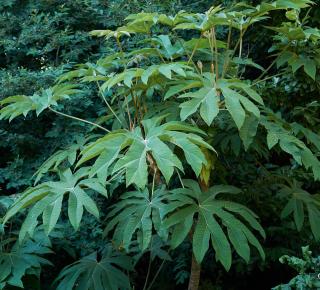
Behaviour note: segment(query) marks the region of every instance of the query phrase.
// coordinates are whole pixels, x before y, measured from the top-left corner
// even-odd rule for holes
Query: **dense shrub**
[[[279,257],[296,253],[303,244],[318,245],[320,213],[319,208],[320,151],[318,81],[320,31],[316,28],[318,8],[306,0],[280,0],[270,3],[234,4],[227,2],[198,14],[199,9],[209,8],[206,0],[198,3],[143,1],[130,3],[126,1],[80,1],[6,1],[1,4],[1,21],[5,27],[1,47],[3,91],[0,114],[2,125],[0,181],[4,195],[0,202],[3,213],[3,237],[0,260],[0,287],[40,287],[39,276],[43,285],[52,284],[52,289],[181,289],[199,289],[232,289],[267,288],[289,280],[290,270],[280,273]],[[297,277],[284,288],[297,286]],[[50,260],[55,266],[52,271],[46,271]]]

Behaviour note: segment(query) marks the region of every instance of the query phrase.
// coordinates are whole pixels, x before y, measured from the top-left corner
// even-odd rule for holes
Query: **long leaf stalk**
[[[152,262],[152,254],[150,249],[150,252],[148,266],[147,273],[145,281],[143,288],[143,290],[146,290],[147,288],[147,286],[151,270]],[[151,237],[150,248],[152,247],[152,239]]]
[[[201,72],[200,72],[198,67],[194,61],[193,60],[193,56],[195,55],[190,55],[184,44],[181,40],[177,33],[174,30],[173,32],[174,34],[177,38],[179,43],[185,52],[188,57],[188,63],[190,63],[191,62],[198,73],[201,74]],[[200,42],[202,35],[202,33],[198,40],[199,43],[200,43]],[[193,49],[193,54],[195,53],[195,49]],[[196,44],[197,47],[199,44]]]
[[[119,117],[118,116],[115,112],[112,107],[106,99],[100,85],[98,81],[96,83],[98,87],[99,93],[105,103],[109,109],[112,113],[122,126],[123,126],[123,124]]]
[[[227,42],[226,53],[227,61],[225,60],[223,65],[223,69],[221,77],[223,79],[225,75],[227,67],[227,66],[229,59],[229,55],[228,55],[231,43],[232,31],[232,22],[229,27],[228,38]]]
[[[234,47],[230,56],[230,58],[229,56],[225,65],[225,69],[224,72],[226,72],[229,66],[230,62],[230,61],[234,56],[235,55],[237,50],[240,45],[242,46],[243,38],[248,28],[249,27],[252,20],[252,18],[250,18],[250,20],[247,26],[242,30],[242,28],[241,26],[240,33],[240,34],[235,46]],[[239,55],[241,53],[243,53],[239,51]],[[241,50],[242,52],[242,47]]]
[[[272,62],[266,69],[266,70],[262,72],[262,74],[255,80],[257,81],[261,80],[263,76],[264,77],[276,63],[278,59],[278,57],[276,57]],[[286,45],[283,50],[280,54],[281,55],[289,46],[290,45]]]
[[[163,260],[161,264],[153,278],[148,287],[146,290],[151,290],[153,285],[154,284],[162,269],[166,261],[167,260]]]
[[[68,118],[89,124],[96,127],[109,133],[111,131],[109,130],[108,129],[93,122],[83,119],[70,115],[57,111],[54,109],[50,107],[48,107],[49,110],[57,114],[65,117]]]
[[[219,72],[218,55],[218,49],[216,35],[215,29],[213,26],[212,31],[212,38],[214,46],[215,52],[215,68],[216,82],[218,81],[219,77]]]

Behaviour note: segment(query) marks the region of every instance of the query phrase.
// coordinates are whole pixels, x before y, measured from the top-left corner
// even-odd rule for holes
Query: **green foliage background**
[[[100,29],[115,29],[124,24],[125,16],[143,11],[173,14],[181,10],[203,12],[214,4],[235,5],[230,1],[182,1],[115,0],[33,1],[5,0],[0,2],[0,101],[11,95],[31,95],[36,91],[53,85],[56,78],[79,63],[94,62],[103,55],[115,52],[117,47],[114,41],[90,36],[89,31]],[[234,127],[234,136],[220,134],[219,138],[213,140],[213,146],[225,153],[222,158],[228,168],[215,168],[214,178],[219,174],[219,179],[242,188],[244,192],[236,201],[244,202],[258,214],[268,237],[263,246],[266,253],[266,259],[263,263],[256,254],[247,264],[239,258],[234,258],[231,270],[227,273],[220,264],[214,262],[212,250],[204,259],[200,289],[267,289],[278,284],[285,283],[296,274],[278,262],[281,255],[299,255],[301,246],[309,244],[312,249],[319,245],[314,239],[309,226],[301,227],[299,219],[281,219],[280,213],[288,201],[284,197],[290,195],[292,191],[308,191],[312,196],[319,193],[319,181],[314,181],[311,173],[303,170],[294,163],[291,156],[284,152],[268,154],[266,147],[261,146],[254,155],[245,154]],[[3,214],[12,202],[6,196],[14,196],[33,184],[32,176],[44,161],[55,152],[75,142],[82,144],[91,127],[47,112],[37,117],[33,114],[7,122],[0,120],[0,195],[4,196],[0,201],[0,209]],[[78,260],[75,269],[85,269],[87,261],[96,261],[93,252],[101,252],[106,246],[101,237],[103,226],[89,214],[85,214],[79,232],[74,232],[65,215],[59,225],[51,234],[51,241],[47,240],[41,231],[19,251],[19,255],[44,254],[54,266],[48,266],[48,260],[34,261],[32,266],[25,263],[20,267],[31,270],[24,279],[26,289],[45,289],[58,275],[62,268]],[[296,122],[313,131],[317,136],[310,137],[312,149],[319,155],[320,111],[319,97],[320,85],[318,74],[313,81],[301,68],[293,76],[291,71],[286,71],[276,78],[261,84],[260,90],[267,93],[270,107],[289,123]],[[150,250],[154,256],[153,272],[162,267],[154,289],[185,289],[189,274],[191,245],[186,242],[170,253],[160,241],[154,243],[155,249]],[[81,97],[74,97],[59,105],[60,111],[92,121],[97,117],[104,115],[103,104],[99,99],[95,87],[87,83],[80,86],[84,93]],[[266,68],[273,61],[269,57],[271,30],[263,29],[257,32],[252,27],[248,32],[246,50],[251,53],[255,62]],[[127,262],[127,270],[131,269],[131,264],[138,260],[132,279],[142,288],[148,261],[147,254],[139,260],[137,256]],[[12,221],[10,230],[2,238],[16,237],[24,216],[23,212]],[[320,25],[320,9],[315,5],[310,12],[310,22],[314,28]],[[308,47],[301,47],[302,53],[320,54],[319,41]],[[276,12],[266,25],[276,26],[286,19]],[[125,44],[130,48],[143,46],[140,36],[135,36]],[[277,185],[283,183],[285,178],[291,184],[279,191]],[[258,75],[257,70],[248,68],[243,75]],[[106,207],[105,200],[97,196],[98,206]],[[40,280],[29,278],[40,272],[40,263],[42,267]],[[112,272],[119,268],[107,262]],[[1,245],[2,251],[9,250],[8,245]],[[218,31],[218,35],[225,36],[227,31]],[[110,253],[106,251],[101,257],[110,257]],[[41,247],[33,247],[40,240]],[[102,213],[101,220],[109,218]],[[264,164],[256,164],[261,158]],[[161,259],[168,260],[163,266]],[[225,128],[221,121],[221,132]],[[297,232],[295,227],[300,227],[301,231]],[[263,157],[255,159],[255,154]],[[121,184],[123,180],[119,179],[117,183]],[[280,192],[276,199],[275,192]],[[20,277],[13,277],[18,282]],[[316,249],[313,254],[319,255]]]
[[[0,79],[1,90],[0,99],[17,94],[31,94],[43,87],[50,86],[59,75],[73,64],[80,63],[95,59],[100,55],[114,49],[114,44],[105,45],[100,39],[89,36],[88,32],[95,29],[112,29],[121,25],[127,15],[143,10],[148,11],[172,11],[179,10],[183,5],[180,1],[176,2],[166,1],[87,1],[83,0],[69,1],[29,1],[8,0],[0,2],[0,34],[1,38],[0,47]],[[8,190],[12,193],[31,183],[31,177],[44,160],[57,149],[71,143],[75,137],[85,133],[85,129],[77,124],[72,124],[62,118],[57,120],[54,129],[52,125],[53,119],[47,116],[39,122],[35,123],[33,117],[28,117],[26,122],[21,120],[13,122],[9,125],[1,120],[0,133],[1,138],[0,143],[0,182],[2,190]],[[85,111],[89,114],[97,110],[96,105],[92,103],[92,98],[88,98],[77,105],[78,110],[72,112],[81,114]]]

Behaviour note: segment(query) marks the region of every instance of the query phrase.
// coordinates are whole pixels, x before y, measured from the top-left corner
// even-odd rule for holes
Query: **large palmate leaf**
[[[203,120],[209,125],[210,125],[219,112],[219,103],[220,99],[217,90],[213,87],[204,87],[197,90],[199,91],[184,94],[179,97],[183,98],[191,98],[191,100],[185,102],[180,105],[181,109],[180,117],[183,121],[189,116],[197,111],[200,106],[200,114]]]
[[[65,168],[69,168],[69,167],[74,165],[76,161],[79,150],[83,148],[84,144],[95,136],[91,136],[88,138],[83,138],[81,137],[77,138],[76,143],[71,145],[68,147],[60,150],[56,152],[47,159],[38,169],[33,176],[35,176],[35,182],[33,183],[37,184],[41,179],[44,175],[50,171],[59,171],[61,166],[65,164]]]
[[[270,27],[268,28],[278,33],[273,39],[277,42],[271,47],[270,51],[279,50],[276,62],[278,68],[284,65],[290,67],[293,73],[303,67],[305,73],[314,80],[316,77],[317,67],[319,67],[320,63],[316,53],[313,49],[299,49],[300,45],[304,48],[306,43],[312,43],[316,44],[320,39],[320,30],[317,28],[311,28],[307,26],[297,25],[293,22],[291,23],[285,22],[279,27]],[[289,11],[286,15],[289,20],[299,21],[299,12],[292,10],[290,14]]]
[[[291,123],[290,126],[291,126],[293,131],[296,136],[303,135],[306,139],[308,144],[312,144],[317,150],[320,150],[320,138],[319,134],[317,134],[309,129],[304,127],[301,125],[295,122],[293,123]]]
[[[183,49],[182,45],[178,42],[173,45],[169,36],[167,35],[159,35],[151,39],[151,43],[152,42],[160,47],[157,50],[157,52],[161,54],[163,58],[167,59],[171,59],[171,60],[177,57]]]
[[[192,79],[179,82],[177,84],[170,87],[165,96],[167,98],[180,93],[184,91],[192,89],[193,90],[177,97],[190,100],[184,102],[180,105],[181,111],[180,116],[183,121],[200,109],[200,115],[209,127],[213,121],[223,107],[222,100],[224,100],[225,106],[231,115],[239,130],[242,127],[248,114],[253,114],[258,120],[260,116],[260,112],[255,103],[263,105],[263,100],[259,94],[247,84],[239,80],[233,79],[234,80],[219,79],[217,83],[214,82],[211,73],[205,73],[201,76],[196,76]],[[194,90],[194,88],[198,88],[198,90]]]
[[[320,240],[320,230],[319,226],[320,222],[320,195],[312,195],[306,191],[301,188],[301,184],[296,182],[291,186],[283,186],[279,193],[280,196],[289,199],[286,205],[281,213],[281,218],[285,218],[292,214],[293,215],[295,224],[299,232],[302,229],[305,222],[305,209],[307,210],[309,223],[313,234],[316,240]]]
[[[251,228],[259,232],[262,237],[266,237],[264,231],[256,219],[257,217],[251,210],[241,204],[226,200],[216,199],[220,193],[238,193],[240,190],[232,186],[226,185],[217,185],[212,187],[206,192],[202,192],[197,182],[190,180],[185,180],[183,184],[187,187],[173,190],[169,197],[170,200],[166,210],[168,214],[163,224],[169,228],[173,227],[173,231],[171,241],[172,247],[176,247],[182,243],[193,227],[193,252],[198,262],[201,262],[209,248],[210,239],[213,248],[215,251],[216,259],[220,261],[227,270],[230,268],[232,261],[231,243],[237,253],[247,262],[250,260],[250,244],[256,247],[262,257],[264,258],[264,252],[259,242],[249,228]]]
[[[220,79],[217,84],[223,95],[225,103],[227,109],[231,115],[239,131],[244,124],[246,117],[248,113],[252,114],[255,118],[260,119],[260,110],[252,100],[261,105],[263,105],[263,101],[260,95],[247,84],[238,80],[228,80]]]
[[[107,192],[104,186],[99,183],[97,179],[93,178],[88,179],[88,168],[82,168],[73,174],[69,168],[60,174],[60,181],[49,181],[30,188],[25,191],[21,195],[12,205],[8,210],[3,220],[4,225],[15,214],[23,209],[33,205],[22,225],[19,236],[21,242],[27,234],[32,235],[38,223],[38,217],[42,215],[43,224],[47,235],[51,232],[56,225],[61,213],[63,200],[68,194],[68,215],[71,223],[75,230],[78,230],[83,214],[84,208],[95,217],[99,218],[99,211],[94,200],[87,194],[85,189],[91,189],[107,197]]]
[[[24,243],[20,244],[18,241],[13,244],[12,248],[8,251],[4,250],[12,241],[11,239],[0,241],[0,289],[7,289],[6,287],[10,285],[13,286],[23,288],[23,283],[22,278],[27,275],[33,275],[40,276],[41,265],[52,265],[48,260],[42,257],[42,255],[48,254],[52,253],[50,246],[50,242],[45,240],[39,235],[35,235],[34,239],[27,239]]]
[[[222,9],[220,6],[212,7],[205,13],[187,13],[181,14],[178,23],[174,29],[193,30],[198,30],[202,32],[202,33],[220,25],[225,26],[230,26],[236,29],[241,30],[245,30],[251,25],[259,21],[261,21],[267,18],[265,15],[270,11],[276,9],[275,1],[273,4],[259,6],[255,7],[248,5],[246,7],[247,9],[240,11],[236,9],[236,5],[233,12],[231,8],[229,11],[221,11]]]
[[[291,68],[293,73],[294,73],[298,70],[303,67],[305,73],[310,76],[314,81],[315,79],[317,70],[317,66],[319,66],[320,64],[318,60],[313,58],[301,55],[297,55],[297,54],[293,52],[285,51],[278,56],[277,60],[277,64],[279,67],[285,65],[283,64],[288,64]],[[319,39],[320,37],[320,31],[319,33]]]
[[[58,284],[56,290],[99,290],[106,289],[115,290],[130,289],[129,277],[122,271],[132,271],[132,263],[130,258],[114,251],[110,245],[108,245],[101,259],[98,258],[97,251],[64,268],[55,281]]]
[[[144,12],[130,15],[125,19],[128,21],[126,25],[121,27],[114,31],[108,30],[96,30],[92,32],[92,35],[109,38],[114,37],[118,39],[122,36],[129,36],[135,33],[143,33],[149,36],[151,27],[159,24],[168,26],[172,29],[177,30],[197,30],[203,33],[219,25],[224,26],[230,26],[239,30],[245,30],[251,25],[259,21],[266,19],[269,11],[283,9],[298,9],[310,6],[313,2],[309,0],[298,1],[296,0],[278,0],[270,3],[262,3],[256,7],[241,3],[228,10],[223,10],[221,6],[211,7],[206,13],[190,13],[183,11],[178,12],[175,16],[170,16],[153,12],[154,13],[146,13]]]
[[[187,13],[181,15],[179,23],[177,25],[176,24],[174,29],[191,29],[198,30],[202,32],[204,32],[208,30],[218,24],[223,25],[228,25],[228,22],[225,13],[218,13],[223,9],[219,6],[216,7],[213,7],[208,10],[207,13],[200,14],[200,13],[195,14]]]
[[[105,235],[115,228],[113,239],[123,246],[127,251],[131,245],[135,232],[137,235],[137,239],[141,251],[146,250],[150,244],[153,229],[155,229],[160,237],[166,238],[167,233],[162,224],[164,213],[164,208],[165,204],[163,200],[167,197],[163,188],[156,190],[152,193],[146,188],[142,191],[127,192],[121,196],[121,200],[114,205],[107,217],[109,219],[108,224],[105,230]]]
[[[168,147],[167,143],[174,145],[182,149],[185,155],[185,159],[190,165],[197,176],[200,174],[202,165],[206,164],[206,160],[200,148],[203,147],[212,150],[214,149],[198,135],[193,133],[202,134],[204,133],[197,128],[180,122],[170,122],[160,125],[164,117],[157,117],[142,121],[143,131],[139,126],[132,131],[122,130],[112,132],[90,144],[81,152],[82,156],[78,163],[78,165],[94,158],[98,157],[91,168],[89,176],[93,178],[96,174],[102,183],[110,173],[108,171],[111,165],[115,163],[111,173],[113,174],[122,170],[126,171],[126,185],[134,184],[143,189],[147,183],[148,173],[148,166],[155,162],[159,170],[168,183],[173,173],[175,168],[183,170],[182,163],[173,151],[172,147]]]
[[[304,165],[306,169],[311,168],[315,179],[318,180],[320,179],[320,162],[314,153],[299,139],[293,134],[297,129],[301,130],[301,127],[294,126],[294,128],[292,131],[284,128],[282,124],[286,125],[287,124],[280,119],[278,121],[273,113],[269,115],[275,120],[272,122],[266,117],[261,118],[261,124],[266,128],[267,132],[267,144],[269,149],[273,148],[278,143],[281,149],[289,154],[291,154],[295,161],[300,165]],[[304,134],[306,134],[307,138],[312,138],[312,142],[316,142],[314,143],[317,144],[317,139],[313,138],[314,136],[310,134],[310,130],[303,130]]]
[[[5,106],[0,110],[0,119],[8,119],[10,121],[18,116],[22,115],[26,116],[30,111],[36,111],[37,116],[38,115],[51,105],[57,105],[57,101],[64,99],[69,98],[70,95],[80,92],[77,88],[78,86],[70,84],[58,84],[51,88],[43,90],[41,94],[35,94],[31,96],[27,96],[23,95],[13,96],[3,99],[0,103],[1,106]]]
[[[252,114],[247,114],[246,118],[243,125],[242,126],[239,131],[239,135],[242,140],[245,150],[247,150],[252,143],[254,139],[255,135],[256,136],[259,123],[259,119],[255,116]]]
[[[135,82],[139,79],[142,85],[148,85],[149,79],[157,79],[160,84],[167,81],[165,79],[172,79],[175,74],[179,76],[185,77],[188,71],[192,69],[191,67],[182,62],[175,62],[167,64],[151,65],[145,69],[139,68],[131,68],[124,71],[118,74],[111,76],[101,87],[102,90],[108,89],[108,90],[122,82],[126,87],[131,88]]]

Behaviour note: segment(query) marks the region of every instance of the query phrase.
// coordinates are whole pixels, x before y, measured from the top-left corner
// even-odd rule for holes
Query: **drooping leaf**
[[[291,132],[283,127],[281,123],[277,122],[271,122],[265,117],[261,118],[261,123],[267,130],[267,142],[269,149],[273,148],[277,144],[279,144],[281,149],[291,155],[298,164],[304,165],[306,169],[311,168],[313,173],[314,179],[316,180],[320,179],[320,162],[315,155],[301,140],[294,136],[293,132]]]
[[[58,84],[51,88],[43,90],[41,94],[35,94],[31,96],[27,96],[23,95],[13,96],[3,99],[0,103],[3,107],[0,111],[0,120],[5,119],[9,119],[9,121],[21,115],[25,116],[31,111],[36,111],[37,116],[38,115],[51,105],[57,105],[58,100],[67,99],[72,95],[81,92],[81,91],[77,89],[78,86],[70,84]]]
[[[232,258],[231,245],[226,236],[228,236],[237,253],[248,262],[250,255],[249,243],[257,248],[264,259],[264,254],[260,244],[249,229],[251,227],[256,230],[264,237],[264,231],[257,221],[254,213],[244,206],[234,202],[217,199],[218,193],[235,193],[240,191],[234,187],[226,185],[219,185],[211,187],[207,192],[202,192],[196,182],[191,180],[184,181],[185,188],[174,189],[169,196],[170,201],[168,207],[164,225],[169,228],[173,227],[172,244],[175,247],[182,242],[192,225],[191,221],[193,216],[197,214],[198,218],[194,223],[193,240],[193,251],[196,258],[199,263],[203,260],[204,256],[208,249],[210,240],[215,251],[216,259],[220,261],[228,271],[230,267]],[[221,219],[221,224],[217,221]]]
[[[86,179],[89,173],[87,168],[82,168],[73,174],[70,169],[60,172],[60,181],[49,181],[30,188],[23,192],[17,200],[11,205],[3,219],[4,224],[18,212],[30,206],[32,206],[21,228],[19,235],[21,243],[27,234],[32,235],[38,223],[39,216],[42,215],[43,222],[47,235],[51,232],[56,225],[60,216],[62,208],[62,202],[66,195],[69,195],[68,204],[68,215],[71,223],[75,230],[79,228],[83,213],[84,208],[98,219],[99,211],[93,199],[86,193],[86,189],[92,189],[107,197],[107,193],[103,185],[96,179]]]
[[[318,225],[320,221],[320,202],[312,195],[308,192],[302,189],[299,183],[295,182],[292,187],[287,186],[283,186],[278,194],[283,198],[287,198],[288,202],[281,212],[281,219],[287,218],[287,217],[292,214],[298,231],[300,231],[305,223],[305,210],[307,210],[309,222],[312,232],[316,240],[320,240],[320,233]]]
[[[151,194],[147,188],[141,191],[128,192],[122,195],[120,201],[115,204],[107,217],[109,221],[104,233],[107,235],[110,231],[114,230],[114,238],[119,245],[123,243],[124,248],[128,251],[131,244],[134,239],[134,233],[142,239],[138,239],[140,250],[143,251],[149,247],[153,229],[157,232],[159,236],[164,237],[166,236],[165,229],[162,224],[163,214],[165,203],[164,203],[166,192],[164,188],[160,188],[156,190]]]
[[[48,260],[43,257],[43,255],[52,253],[50,241],[43,239],[42,235],[38,234],[33,239],[29,239],[25,241],[21,244],[17,241],[9,249],[8,246],[13,240],[2,241],[0,245],[0,284],[2,289],[12,286],[22,288],[24,288],[23,279],[27,274],[31,272],[35,275],[39,277],[40,275],[41,267],[47,265],[52,265]],[[6,245],[7,250],[3,249],[2,245]]]
[[[98,259],[97,251],[64,268],[54,282],[57,284],[57,290],[71,290],[76,289],[91,290],[111,289],[109,290],[130,289],[129,277],[124,272],[125,270],[129,271],[132,270],[132,263],[130,258],[119,253],[114,250],[111,245],[108,245],[105,250],[101,259]]]

